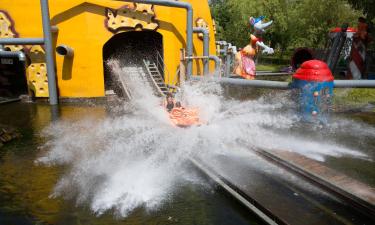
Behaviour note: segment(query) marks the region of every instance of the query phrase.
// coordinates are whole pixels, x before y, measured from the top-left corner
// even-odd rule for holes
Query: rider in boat
[[[167,93],[166,98],[166,100],[164,104],[165,107],[168,112],[171,112],[172,110],[175,106],[175,102],[173,97],[171,93]]]

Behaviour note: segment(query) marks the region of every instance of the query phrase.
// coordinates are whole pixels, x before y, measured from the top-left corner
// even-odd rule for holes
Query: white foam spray
[[[182,101],[191,106],[200,108],[202,120],[206,122],[202,126],[183,129],[172,126],[165,111],[160,104],[160,99],[154,96],[152,89],[140,76],[135,76],[137,68],[131,67],[120,67],[117,61],[110,61],[109,65],[118,76],[124,76],[133,96],[130,104],[126,105],[128,113],[114,118],[110,117],[99,120],[87,119],[75,123],[60,121],[45,129],[44,134],[49,140],[44,147],[48,151],[36,161],[49,165],[65,165],[68,169],[56,186],[53,196],[63,196],[76,198],[78,203],[89,203],[93,211],[100,215],[109,210],[114,210],[119,216],[126,216],[138,207],[144,207],[149,210],[155,209],[168,199],[180,184],[186,182],[201,183],[199,179],[193,176],[185,166],[188,156],[198,156],[207,161],[215,154],[230,156],[254,148],[263,147],[295,151],[318,160],[323,160],[326,155],[337,157],[344,156],[368,158],[363,152],[340,145],[331,141],[315,141],[305,137],[293,135],[288,131],[299,121],[295,115],[284,110],[286,104],[290,104],[283,95],[248,101],[239,101],[224,98],[220,85],[212,82],[185,84]],[[366,136],[375,137],[374,127],[366,127]],[[344,123],[344,128],[363,130],[363,126],[354,127]]]

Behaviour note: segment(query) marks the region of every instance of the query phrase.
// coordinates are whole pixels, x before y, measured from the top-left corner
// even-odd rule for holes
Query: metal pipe
[[[25,44],[34,45],[43,45],[44,43],[44,39],[42,38],[0,38],[0,44],[3,45],[27,45]]]
[[[227,77],[228,77],[231,72],[230,69],[232,57],[232,51],[231,53],[232,44],[230,43],[228,43],[227,52],[225,56],[225,67],[224,76]]]
[[[209,33],[208,29],[197,27],[193,27],[193,32],[198,33],[202,33],[203,35],[203,56],[208,57],[209,57]],[[209,73],[209,64],[208,59],[203,59],[203,73],[204,75],[208,75]]]
[[[210,55],[209,58],[209,59],[214,61],[215,63],[215,72],[213,73],[217,74],[220,74],[221,61],[219,57],[214,55]]]
[[[183,8],[187,10],[186,39],[186,53],[188,57],[194,56],[193,55],[193,9],[191,3],[186,2],[182,2],[167,0],[115,0],[117,1],[121,1],[138,3],[149,4],[164,6],[180,8]],[[192,74],[193,67],[193,63],[192,59],[188,58],[187,59],[187,65],[186,74],[188,79],[191,78]]]
[[[228,77],[230,72],[227,72],[230,70],[227,68],[228,58],[228,51],[229,43],[228,43],[225,41],[221,42],[223,43],[222,46],[223,44],[223,49],[220,53],[224,54],[223,55],[223,58],[225,66],[224,68],[224,72],[223,76],[226,77]]]
[[[229,84],[233,85],[244,86],[260,88],[282,89],[290,89],[290,84],[287,82],[274,81],[256,80],[250,80],[231,78],[222,78],[217,81],[223,84]]]
[[[224,46],[224,49],[220,49],[220,52],[218,53],[222,54],[226,54],[227,48],[225,47],[229,44],[225,41],[216,41],[216,45],[217,44],[221,46]]]
[[[48,77],[49,99],[50,105],[54,105],[58,104],[57,83],[56,85],[55,67],[54,54],[51,30],[50,20],[49,9],[48,0],[40,0],[42,14],[43,30],[45,44],[44,44],[46,55],[47,73]]]
[[[60,55],[67,57],[73,57],[74,55],[74,50],[70,47],[68,45],[64,45],[65,44],[61,45],[58,45],[56,48],[56,52]]]
[[[253,87],[258,88],[262,88],[281,89],[285,90],[287,89],[291,89],[290,83],[286,82],[275,81],[255,80],[249,80],[233,78],[216,78],[213,80],[223,84],[226,84]],[[375,80],[335,80],[334,83],[334,88],[375,88]],[[201,79],[200,77],[196,77],[195,80],[197,80]]]
[[[231,78],[213,78],[213,81],[219,82],[221,84],[225,84],[241,86],[245,86],[257,88],[262,88],[279,89],[286,90],[291,88],[289,83],[287,82],[274,81],[258,80],[250,80]],[[202,78],[200,77],[195,77],[194,80],[199,80]]]
[[[235,57],[237,53],[237,47],[233,45],[232,46],[230,50],[230,61],[234,67]],[[233,66],[232,69],[233,71]],[[231,72],[230,70],[229,73]]]
[[[25,62],[26,61],[26,57],[24,52],[20,51],[0,51],[0,57],[12,57],[12,58],[16,57],[20,60],[19,61]]]
[[[335,80],[334,83],[334,88],[375,88],[375,80]]]
[[[228,44],[227,44],[226,45],[225,44],[223,49],[224,57],[228,56],[227,55],[228,49]]]
[[[3,45],[1,43],[0,45],[0,51],[4,51],[5,50]]]

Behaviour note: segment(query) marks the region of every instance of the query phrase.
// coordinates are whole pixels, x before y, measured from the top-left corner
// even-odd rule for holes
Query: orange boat
[[[170,119],[172,123],[176,126],[185,128],[188,127],[196,125],[201,125],[202,123],[200,122],[199,115],[199,110],[195,108],[190,108],[177,107],[173,108],[169,114]]]

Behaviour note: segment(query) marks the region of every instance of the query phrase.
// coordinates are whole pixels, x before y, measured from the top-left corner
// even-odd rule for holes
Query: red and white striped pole
[[[347,74],[347,78],[349,79],[353,79],[358,80],[364,78],[365,72],[365,65],[366,55],[367,45],[369,41],[368,33],[367,32],[368,26],[366,23],[364,18],[359,18],[358,23],[358,30],[356,34],[354,35],[353,40],[349,64],[349,69]]]

